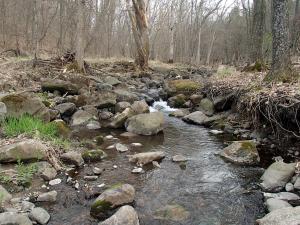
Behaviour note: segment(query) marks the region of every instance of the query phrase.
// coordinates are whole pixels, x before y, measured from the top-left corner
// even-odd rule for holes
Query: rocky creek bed
[[[89,74],[83,75],[60,68],[59,70],[43,66],[35,68],[33,74],[34,79],[26,82],[16,91],[8,89],[9,80],[1,86],[4,91],[0,96],[0,116],[3,120],[0,148],[0,169],[1,177],[0,196],[3,211],[0,215],[0,224],[92,224],[139,225],[182,224],[187,225],[226,224],[299,224],[299,201],[300,179],[298,175],[297,150],[289,151],[280,158],[273,136],[260,130],[254,130],[251,121],[244,118],[236,108],[236,97],[229,93],[215,97],[209,94],[204,81],[215,72],[207,70],[184,68],[161,68],[155,67],[148,73],[135,71],[131,63],[117,63],[110,65],[93,65],[89,70]],[[13,117],[16,124],[22,121],[35,121],[36,125],[32,132],[9,136],[9,130],[5,126]],[[42,136],[45,131],[42,124],[55,125],[60,138],[55,142]],[[30,118],[40,118],[38,122]],[[167,100],[168,105],[159,99]],[[44,74],[43,79],[37,72]]]

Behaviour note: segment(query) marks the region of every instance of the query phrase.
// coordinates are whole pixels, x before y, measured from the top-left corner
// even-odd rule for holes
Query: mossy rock
[[[102,145],[104,142],[104,137],[99,135],[100,136],[96,136],[94,139],[94,141],[95,141],[97,145]]]
[[[199,83],[191,80],[186,79],[184,80],[174,80],[169,82],[169,86],[174,93],[179,94],[191,94],[195,93],[200,90],[200,88],[203,86]]]
[[[87,150],[82,153],[82,158],[83,158],[85,162],[97,162],[102,160],[107,157],[107,155],[103,150],[97,149],[99,150]]]
[[[67,138],[70,137],[71,131],[67,125],[63,120],[55,120],[52,122],[50,123],[54,123],[56,125],[57,129],[59,135],[65,137],[63,138]]]

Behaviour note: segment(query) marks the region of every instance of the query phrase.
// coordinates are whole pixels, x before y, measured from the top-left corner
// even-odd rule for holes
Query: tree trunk
[[[272,43],[272,62],[270,71],[266,77],[265,81],[282,81],[286,82],[291,80],[293,75],[290,56],[289,33],[289,0],[273,0],[272,11],[272,34],[273,38]]]
[[[214,29],[211,42],[209,47],[207,55],[206,64],[209,65],[210,63],[210,59],[214,44],[216,37],[216,29]]]
[[[85,14],[84,13],[85,4],[85,0],[77,0],[77,17],[78,19],[77,24],[77,28],[76,47],[76,61],[78,68],[79,71],[85,72],[84,67],[84,25]]]
[[[144,0],[132,0],[133,9],[134,11],[134,15],[132,12],[129,2],[129,0],[127,0],[127,6],[129,15],[132,25],[132,30],[136,45],[137,50],[136,59],[135,59],[137,64],[142,70],[146,70],[148,68],[149,54],[149,36],[148,23],[146,7]]]
[[[297,48],[299,44],[300,30],[299,25],[300,27],[300,0],[296,0],[295,8],[295,12],[293,20],[293,27],[291,40],[292,42],[292,51],[293,55],[296,55],[297,51]]]
[[[198,65],[200,65],[201,61],[201,39],[202,31],[202,27],[201,23],[199,28],[198,35],[198,41],[197,48],[196,63]]]
[[[263,51],[263,39],[265,27],[265,21],[266,5],[265,0],[254,0],[253,7],[253,13],[252,34],[252,48],[251,61],[253,62],[257,62],[261,64],[264,62]]]

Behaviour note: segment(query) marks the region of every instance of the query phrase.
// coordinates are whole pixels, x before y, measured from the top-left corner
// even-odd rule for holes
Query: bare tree
[[[147,9],[144,0],[132,0],[132,4],[133,12],[130,6],[129,0],[126,0],[128,13],[131,21],[132,26],[132,30],[136,45],[137,51],[136,58],[136,62],[142,70],[144,70],[148,68],[149,53],[149,32],[148,28]]]
[[[291,79],[293,74],[292,69],[290,55],[289,34],[289,0],[273,0],[272,13],[272,33],[273,37],[272,44],[273,45],[272,50],[272,60],[271,69],[266,78],[267,81],[287,81]]]
[[[84,70],[84,29],[85,15],[84,11],[85,7],[85,0],[77,0],[77,16],[78,20],[77,24],[77,28],[76,54],[76,61],[78,68],[79,72],[80,71],[86,72]]]

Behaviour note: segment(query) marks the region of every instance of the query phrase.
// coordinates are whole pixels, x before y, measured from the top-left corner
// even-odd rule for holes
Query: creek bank
[[[166,100],[175,107],[181,107],[178,111],[172,113],[175,117],[182,118],[186,122],[207,127],[218,131],[215,135],[231,134],[237,136],[244,141],[255,139],[255,148],[249,148],[250,145],[233,146],[234,151],[224,149],[227,158],[234,162],[250,165],[256,164],[260,161],[256,149],[256,145],[269,144],[271,140],[265,140],[251,131],[251,124],[245,122],[237,123],[240,117],[234,110],[234,95],[219,96],[213,100],[205,92],[203,82],[197,74],[192,74],[186,71],[182,74],[171,71],[165,74],[161,74],[155,71],[145,74],[130,72],[126,74],[110,74],[110,76],[98,74],[91,76],[83,76],[76,74],[67,74],[58,81],[54,79],[41,80],[41,88],[43,92],[30,94],[38,98],[29,98],[24,95],[28,105],[38,106],[37,111],[42,112],[40,117],[46,121],[62,121],[66,127],[67,135],[72,141],[72,151],[60,151],[56,156],[58,160],[64,162],[63,173],[55,170],[56,174],[48,170],[43,172],[45,179],[43,193],[33,197],[32,202],[56,202],[58,193],[54,190],[65,184],[75,193],[79,191],[84,192],[87,198],[97,199],[95,204],[88,203],[92,208],[90,213],[102,220],[107,219],[99,224],[127,224],[123,221],[129,221],[128,224],[138,224],[137,215],[132,207],[123,205],[131,204],[135,197],[131,187],[129,192],[119,187],[106,188],[106,184],[100,180],[105,171],[101,168],[95,167],[93,163],[105,163],[106,160],[110,160],[111,151],[127,152],[127,148],[131,152],[128,161],[132,163],[133,170],[129,170],[130,174],[134,169],[134,174],[144,174],[143,168],[135,168],[134,164],[140,167],[153,166],[158,169],[162,168],[158,162],[167,156],[167,160],[173,157],[173,162],[179,162],[183,168],[187,158],[183,155],[175,155],[170,156],[161,151],[151,152],[141,152],[137,153],[134,144],[140,135],[151,136],[159,139],[165,125],[163,113],[157,112],[150,112],[149,106],[160,98]],[[163,220],[184,221],[191,215],[183,207],[176,205],[169,205],[161,208],[162,214],[158,212],[157,217]],[[92,140],[76,140],[76,132],[83,133],[98,132],[102,135]],[[124,131],[123,137],[132,138],[130,144],[126,145],[113,132]],[[9,101],[8,106],[3,101],[2,106],[8,109],[4,114],[8,116],[15,116]],[[122,165],[113,164],[109,169],[121,174]],[[48,155],[36,156],[29,159],[47,160],[51,162]],[[39,220],[44,223],[48,217],[44,211],[44,218],[29,217],[34,221]],[[102,128],[110,130],[110,135],[106,136],[100,132]],[[78,170],[84,170],[84,179],[77,177]],[[38,115],[30,111],[25,107],[24,112],[33,115]],[[164,212],[170,213],[170,217],[162,218]],[[18,157],[13,160],[9,159],[9,162],[16,162]],[[19,95],[23,97],[23,93],[10,95]],[[103,200],[105,195],[109,200]],[[106,210],[102,216],[102,209]],[[294,188],[298,187],[295,181]],[[122,201],[116,203],[112,200]],[[60,182],[54,182],[60,178]],[[77,79],[81,81],[72,82]]]

